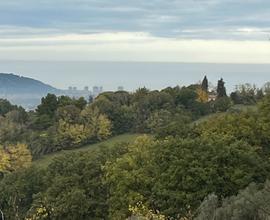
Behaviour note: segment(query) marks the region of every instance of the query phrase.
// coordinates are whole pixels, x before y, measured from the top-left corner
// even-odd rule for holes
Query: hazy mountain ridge
[[[40,104],[41,98],[46,96],[49,92],[58,96],[64,95],[74,98],[77,97],[84,97],[87,101],[92,92],[88,90],[64,90],[58,89],[50,85],[46,84],[41,81],[35,79],[17,75],[12,73],[0,73],[0,98],[9,100],[13,104],[22,106],[28,110],[32,110],[36,108],[36,106]]]
[[[6,95],[27,94],[40,94],[55,93],[61,91],[57,89],[40,81],[30,78],[17,75],[16,75],[12,73],[0,73],[0,94],[2,95]]]

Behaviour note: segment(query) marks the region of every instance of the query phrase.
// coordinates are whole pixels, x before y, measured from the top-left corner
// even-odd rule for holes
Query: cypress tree
[[[225,85],[225,83],[222,78],[219,80],[218,79],[217,92],[217,96],[218,98],[223,97],[227,97]]]
[[[201,86],[203,91],[208,92],[208,81],[207,76],[205,76],[202,82],[202,85]]]

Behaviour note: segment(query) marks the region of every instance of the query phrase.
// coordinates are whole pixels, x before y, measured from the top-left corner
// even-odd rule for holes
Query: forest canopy
[[[247,85],[238,86],[229,96],[226,90],[224,80],[219,79],[216,90],[210,90],[206,76],[202,83],[183,87],[166,88],[160,91],[151,91],[143,87],[132,93],[124,91],[102,93],[89,103],[82,98],[77,99],[49,94],[43,98],[35,111],[26,112],[23,108],[11,104],[6,100],[0,100],[0,208],[6,219],[59,220],[107,219],[112,220],[139,219],[214,220],[231,219],[235,220],[250,219],[268,220],[270,216],[269,200],[270,196],[269,184],[270,174],[270,95],[268,90],[254,88]],[[127,133],[139,135],[135,141],[119,142],[109,146],[103,144],[105,140]],[[84,146],[99,143],[101,145],[89,150],[73,151]],[[46,165],[40,165],[40,158],[56,154]]]

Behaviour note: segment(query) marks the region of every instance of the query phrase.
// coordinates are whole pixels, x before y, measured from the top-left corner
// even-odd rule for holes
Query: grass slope
[[[97,148],[102,145],[109,146],[109,147],[115,145],[116,143],[123,142],[131,142],[135,140],[139,135],[140,134],[124,134],[122,135],[116,136],[109,139],[105,141],[94,144],[87,145],[79,148],[68,150],[63,150],[59,152],[51,153],[53,154],[46,155],[41,158],[37,160],[33,161],[33,164],[41,167],[45,167],[49,165],[54,158],[62,155],[66,153],[74,152],[78,152],[89,151]]]

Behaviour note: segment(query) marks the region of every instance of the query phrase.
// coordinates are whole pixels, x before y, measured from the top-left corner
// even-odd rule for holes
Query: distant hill
[[[28,94],[33,94],[37,95],[38,94],[43,95],[49,93],[55,93],[59,92],[59,90],[49,85],[45,84],[40,81],[34,79],[21,76],[20,76],[13,74],[0,73],[0,94],[3,95],[7,95]]]
[[[9,73],[10,74],[4,73],[0,73],[0,98],[6,99],[10,101],[11,103],[22,106],[28,110],[35,109],[40,102],[41,98],[45,96],[49,93],[52,93],[57,95],[62,93],[62,91],[35,79],[25,77]]]
[[[22,106],[28,110],[32,110],[36,108],[36,106],[40,104],[41,98],[45,96],[49,93],[55,94],[56,96],[64,95],[77,98],[80,97],[84,97],[87,101],[92,92],[85,90],[61,90],[53,87],[40,81],[34,79],[21,76],[10,73],[9,74],[5,73],[0,73],[0,98],[9,100],[13,104]]]

